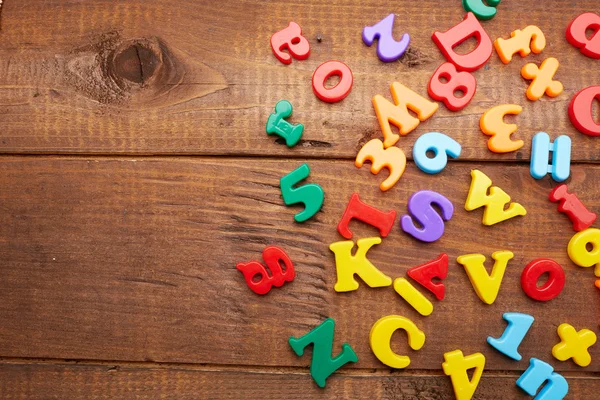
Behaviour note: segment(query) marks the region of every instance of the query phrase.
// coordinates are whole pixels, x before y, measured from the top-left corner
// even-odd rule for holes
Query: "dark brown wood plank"
[[[410,351],[413,369],[439,369],[445,352],[461,348],[465,354],[481,351],[487,356],[489,370],[523,370],[531,356],[553,361],[550,348],[559,341],[555,328],[563,322],[598,332],[599,297],[592,270],[574,266],[567,257],[566,246],[573,233],[570,222],[546,197],[552,186],[550,180],[533,181],[526,165],[451,164],[441,175],[425,177],[411,162],[402,181],[386,194],[379,191],[380,177],[355,168],[350,161],[310,161],[312,182],[320,183],[326,192],[325,206],[315,219],[301,225],[292,221],[298,207],[285,208],[280,197],[279,178],[301,164],[297,161],[209,158],[106,158],[6,157],[0,158],[0,277],[0,356],[20,357],[290,366],[308,366],[310,357],[296,358],[286,339],[306,333],[329,316],[336,320],[335,352],[344,341],[350,343],[359,355],[358,368],[385,368],[370,352],[368,337],[373,322],[386,315],[399,314],[411,318],[428,336],[421,352]],[[369,259],[391,278],[406,276],[406,270],[447,252],[451,260],[445,301],[435,302],[433,315],[422,318],[390,288],[370,289],[364,284],[355,292],[340,294],[333,291],[336,275],[333,255],[328,249],[329,244],[342,239],[335,228],[352,192],[359,192],[364,201],[383,210],[395,209],[402,216],[410,193],[431,188],[447,196],[457,208],[443,238],[434,244],[418,243],[401,231],[397,222],[389,237],[369,252]],[[529,214],[488,228],[481,225],[481,209],[469,213],[463,210],[472,168],[480,168],[527,209]],[[258,258],[267,244],[281,245],[296,263],[296,280],[262,298],[250,291],[234,265]],[[488,255],[503,248],[514,252],[496,302],[488,307],[478,299],[463,269],[455,260],[458,255],[479,252]],[[552,258],[564,267],[568,281],[562,295],[546,304],[530,300],[520,289],[520,274],[525,264],[538,257]],[[520,348],[525,360],[514,363],[485,344],[488,335],[498,336],[504,331],[503,311],[530,312],[537,320]],[[595,212],[600,212],[600,199],[596,194],[600,166],[574,165],[569,187]],[[376,230],[353,221],[351,228],[357,238],[377,235]],[[585,371],[600,371],[600,345],[592,348],[593,362]],[[393,338],[397,352],[407,352],[406,339],[399,334]],[[571,362],[552,362],[558,370],[581,370]]]
[[[0,153],[40,153],[233,154],[354,158],[362,143],[381,135],[371,103],[375,93],[390,98],[389,85],[398,80],[425,96],[428,80],[443,59],[430,37],[434,30],[445,30],[461,21],[464,14],[461,4],[438,0],[424,2],[371,0],[359,3],[348,0],[298,2],[276,1],[198,1],[124,0],[116,4],[112,0],[67,1],[18,0],[4,3],[0,39]],[[496,55],[476,75],[478,82],[477,94],[470,106],[455,114],[442,108],[436,115],[398,143],[410,158],[413,141],[424,132],[441,131],[462,142],[464,159],[491,160],[528,160],[532,135],[545,130],[553,137],[566,133],[573,138],[573,159],[583,161],[600,160],[599,141],[579,133],[571,126],[567,116],[567,104],[574,93],[587,86],[600,84],[599,62],[585,57],[565,41],[565,28],[573,18],[583,12],[597,10],[597,0],[584,0],[573,2],[524,0],[500,5],[497,16],[484,24],[491,38],[508,37],[512,31],[533,24],[542,28],[549,42],[542,54],[516,59],[505,67]],[[487,151],[487,138],[479,130],[479,117],[488,109],[504,102],[524,105],[515,137],[525,140],[526,146],[517,152],[499,156]],[[362,27],[373,24],[391,12],[397,13],[396,33],[409,32],[412,38],[410,55],[395,63],[383,64],[361,40]],[[311,76],[317,65],[332,58],[342,60],[352,68],[356,81],[350,96],[338,104],[322,104],[311,91]],[[552,55],[562,63],[557,78],[566,86],[559,98],[529,102],[524,95],[528,84],[520,76],[520,68],[527,62],[539,62]],[[270,50],[269,36],[287,25],[292,19],[301,25],[312,46],[310,59],[285,66],[277,61]],[[306,124],[304,141],[291,150],[264,133],[265,121],[279,99],[291,100],[295,108],[293,122]]]
[[[403,373],[381,374],[362,371],[349,374],[347,370],[339,372],[329,377],[326,389],[320,389],[313,383],[307,370],[294,371],[266,369],[240,370],[223,370],[189,366],[165,367],[159,366],[111,365],[2,363],[0,367],[0,394],[4,398],[53,398],[83,399],[96,398],[127,399],[131,398],[142,399],[170,398],[187,399],[256,399],[260,398],[287,399],[421,399],[450,400],[455,398],[449,376],[412,374]],[[484,372],[473,399],[488,400],[531,399],[515,385],[518,374],[501,375]],[[593,400],[600,389],[599,377],[565,375],[569,385],[569,399]]]

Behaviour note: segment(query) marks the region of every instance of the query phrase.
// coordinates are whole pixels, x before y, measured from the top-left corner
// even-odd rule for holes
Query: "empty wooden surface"
[[[444,58],[429,37],[434,30],[445,31],[463,19],[461,2],[427,1],[286,1],[30,0],[7,0],[2,4],[0,43],[0,398],[105,398],[296,399],[453,399],[452,385],[441,369],[445,351],[484,352],[488,362],[474,399],[527,399],[514,383],[534,356],[550,363],[569,380],[571,399],[596,399],[600,389],[600,344],[591,349],[592,363],[587,369],[552,358],[551,349],[559,340],[556,329],[563,322],[598,332],[599,294],[592,270],[574,266],[565,250],[573,232],[570,221],[546,197],[555,184],[549,177],[536,182],[529,174],[530,138],[539,131],[573,138],[573,161],[569,186],[592,211],[600,213],[600,143],[575,131],[568,119],[567,106],[575,91],[600,83],[600,62],[583,56],[565,41],[564,29],[577,14],[598,9],[597,0],[563,1],[504,0],[493,20],[482,23],[493,40],[530,24],[542,28],[549,43],[542,53],[502,64],[496,54],[476,75],[479,84],[473,102],[455,114],[443,108],[397,144],[410,159],[414,140],[427,131],[442,131],[462,143],[462,158],[434,177],[420,172],[411,161],[395,188],[383,194],[378,185],[388,174],[371,175],[370,164],[355,169],[353,159],[364,142],[382,136],[370,100],[377,93],[391,99],[388,86],[395,80],[426,96],[427,81]],[[434,301],[434,314],[422,318],[390,288],[371,289],[361,282],[357,292],[335,293],[336,265],[328,244],[343,239],[335,228],[353,192],[377,208],[405,214],[409,195],[424,188],[437,191],[452,200],[456,212],[440,241],[426,245],[402,233],[397,219],[391,234],[368,252],[368,259],[392,278],[405,277],[408,269],[448,252],[450,260],[446,300]],[[309,377],[310,351],[297,358],[286,339],[306,333],[329,316],[336,320],[334,354],[347,342],[356,350],[360,361],[334,373],[323,391]],[[410,368],[394,372],[376,360],[369,347],[369,331],[376,320],[391,313],[410,317],[428,336],[421,351],[409,350],[404,333],[394,334],[392,349],[411,356]],[[464,211],[471,169],[479,169],[527,209],[528,214],[490,227],[481,225],[482,210]],[[250,292],[235,264],[260,258],[266,244],[282,246],[296,264],[297,279],[263,297]],[[457,256],[470,253],[490,255],[497,250],[513,250],[497,301],[487,306],[478,299]],[[306,161],[312,170],[308,181],[320,184],[325,192],[325,207],[312,219],[300,225],[292,219],[301,207],[284,207],[278,180]],[[522,104],[523,114],[506,119],[520,126],[515,136],[527,144],[519,151],[500,156],[487,151],[487,139],[478,128],[483,111],[502,103]],[[525,264],[542,256],[558,261],[566,272],[567,284],[559,297],[547,303],[533,302],[521,290],[520,277]],[[396,14],[395,33],[409,32],[413,41],[408,52],[400,61],[384,65],[361,40],[360,31],[392,12]],[[349,64],[355,79],[351,94],[339,104],[325,104],[314,97],[310,80],[315,67],[332,58]],[[558,98],[528,102],[520,69],[527,62],[539,62],[553,55],[562,63],[557,76],[566,88]],[[500,337],[506,325],[501,315],[508,311],[531,313],[537,319],[521,346],[522,362],[511,361],[485,343],[488,336]],[[269,36],[292,20],[300,24],[311,45],[311,58],[285,66],[275,59],[269,45]],[[264,132],[266,119],[279,99],[289,99],[295,107],[292,122],[306,125],[302,142],[292,149]],[[353,221],[354,239],[379,235],[375,229]]]

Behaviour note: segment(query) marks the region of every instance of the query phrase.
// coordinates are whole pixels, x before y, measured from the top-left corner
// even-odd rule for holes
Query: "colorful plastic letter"
[[[423,347],[426,337],[424,333],[409,319],[398,315],[391,315],[379,319],[373,326],[370,332],[370,346],[375,356],[384,364],[392,368],[401,369],[408,367],[410,363],[410,357],[396,354],[391,348],[391,340],[393,333],[399,329],[403,330],[407,333],[409,346],[414,350],[419,350]]]
[[[438,300],[443,300],[445,296],[445,285],[441,282],[433,282],[433,277],[442,280],[446,279],[448,272],[448,258],[447,254],[443,253],[437,258],[422,265],[411,268],[407,271],[407,275],[414,280],[433,293]]]
[[[419,137],[416,141],[413,148],[413,157],[416,165],[423,171],[430,174],[436,174],[442,171],[447,166],[448,157],[457,158],[460,156],[462,148],[458,142],[446,135],[438,132],[429,132]],[[436,154],[432,159],[427,156],[427,151],[432,151]]]
[[[534,400],[562,400],[568,392],[568,384],[562,375],[556,374],[550,365],[536,358],[531,358],[529,367],[516,382],[517,386],[531,396],[535,396]],[[536,392],[547,380],[548,382],[536,396]]]
[[[487,0],[487,5],[481,0],[464,0],[462,1],[464,9],[468,12],[472,12],[479,20],[490,20],[495,16],[497,11],[496,7],[497,7],[501,0]]]
[[[309,57],[310,51],[310,45],[307,39],[302,35],[302,31],[299,25],[294,22],[290,22],[286,28],[272,35],[271,40],[271,46],[274,54],[283,64],[290,64],[292,61],[292,56],[299,60],[303,60]],[[283,51],[287,49],[289,54]]]
[[[394,290],[406,301],[420,314],[424,316],[430,315],[433,311],[433,304],[420,292],[407,280],[404,278],[398,278],[394,280]]]
[[[522,112],[522,106],[511,104],[505,104],[494,107],[484,113],[480,121],[480,127],[483,133],[491,137],[488,141],[488,147],[492,152],[501,153],[505,153],[515,151],[521,148],[524,144],[523,140],[512,141],[510,137],[517,129],[517,124],[507,124],[503,122],[503,117],[508,114],[517,115]]]
[[[558,327],[557,332],[561,340],[561,342],[554,346],[552,350],[552,353],[555,358],[560,361],[565,361],[572,358],[575,363],[582,367],[587,367],[591,362],[591,356],[588,350],[591,346],[595,344],[597,339],[596,334],[592,331],[587,329],[583,329],[577,332],[573,326],[563,323]]]
[[[575,18],[569,25],[566,32],[566,36],[569,43],[575,47],[580,49],[581,53],[591,58],[600,59],[600,16],[591,12],[582,14]],[[588,29],[593,30],[592,36],[588,39],[586,32]]]
[[[372,100],[384,138],[384,145],[386,148],[394,145],[399,139],[399,135],[392,132],[391,123],[399,128],[400,135],[406,135],[417,127],[421,121],[425,121],[433,115],[439,107],[437,103],[431,102],[398,82],[393,82],[390,89],[394,102],[394,104],[380,95],[375,95]],[[409,113],[409,109],[417,114],[417,119]]]
[[[476,390],[483,372],[485,364],[485,356],[481,353],[475,353],[465,357],[460,349],[443,354],[445,361],[442,365],[445,374],[450,376],[454,390],[455,396],[457,400],[470,400],[473,396]],[[475,367],[471,381],[469,378],[467,371]]]
[[[549,200],[553,202],[560,202],[558,209],[559,212],[566,213],[573,224],[573,229],[576,231],[581,231],[590,227],[596,219],[597,215],[589,211],[577,196],[576,194],[568,193],[568,188],[566,184],[562,184],[556,187],[549,193]]]
[[[303,164],[298,168],[280,179],[280,186],[284,203],[289,206],[294,204],[301,203],[305,204],[305,210],[295,215],[294,219],[298,222],[304,222],[316,214],[322,207],[324,200],[324,193],[320,185],[316,184],[306,184],[298,188],[293,187],[301,181],[307,178],[310,173],[310,169],[307,164]]]
[[[437,69],[431,78],[428,87],[428,92],[431,98],[438,101],[443,101],[446,107],[452,111],[458,111],[467,106],[474,96],[476,91],[477,83],[475,78],[470,72],[458,72],[452,63],[446,62]],[[459,97],[454,96],[456,91],[462,92],[463,96]],[[441,79],[445,80],[443,83]]]
[[[451,202],[445,196],[433,191],[424,190],[412,194],[408,201],[408,208],[410,215],[404,215],[401,219],[401,226],[403,231],[424,242],[433,242],[441,238],[444,232],[444,221],[449,221],[453,214],[454,208]],[[440,208],[442,214],[440,215],[432,206],[434,204]],[[423,227],[419,229],[414,223],[413,218]]]
[[[447,60],[452,63],[460,70],[471,72],[480,68],[490,59],[492,52],[492,41],[472,12],[468,12],[463,21],[444,33],[436,32],[431,37]],[[454,51],[454,48],[473,36],[478,42],[477,48],[466,54],[459,54]]]
[[[312,79],[312,85],[315,95],[322,101],[330,103],[338,102],[344,99],[351,91],[353,83],[353,76],[349,67],[342,62],[333,60],[334,61],[328,61],[322,64],[314,71]],[[335,75],[339,76],[339,81],[333,88],[326,88],[325,83],[330,77]]]
[[[363,29],[362,36],[363,41],[367,46],[371,46],[377,38],[378,39],[377,54],[380,60],[384,62],[393,62],[400,58],[406,51],[410,43],[410,34],[404,33],[400,41],[396,41],[393,37],[394,16],[393,12],[373,26],[368,26]]]
[[[539,132],[533,137],[532,144],[530,170],[531,175],[536,179],[540,179],[551,173],[554,180],[558,182],[562,182],[568,178],[570,174],[571,150],[571,141],[570,136],[564,135],[559,136],[554,142],[550,142],[550,138],[548,134],[544,132]],[[552,163],[548,165],[549,153],[552,152]]]
[[[583,267],[590,267],[595,266],[595,275],[600,278],[600,229],[592,228],[587,229],[577,233],[572,237],[568,245],[568,254],[571,260],[577,265]],[[588,251],[587,247],[588,243],[592,245],[592,249]]]
[[[565,284],[565,275],[564,271],[560,265],[554,261],[549,259],[536,259],[529,263],[522,272],[521,279],[522,290],[532,299],[540,301],[548,301],[553,299],[559,295],[563,289]],[[537,283],[540,277],[543,273],[548,273],[549,277],[547,281],[542,287],[538,287]]]
[[[392,210],[386,213],[379,210],[361,201],[359,197],[358,193],[353,193],[346,209],[337,227],[339,233],[346,239],[351,239],[353,235],[349,228],[349,224],[352,219],[357,219],[379,229],[380,235],[382,237],[387,237],[391,230],[396,217],[396,211]]]
[[[497,339],[490,336],[487,339],[488,344],[503,354],[515,360],[519,361],[523,358],[518,352],[518,348],[532,325],[534,321],[534,317],[528,314],[516,313],[504,313],[503,318],[509,323],[501,337]]]
[[[526,211],[524,207],[518,203],[511,203],[505,211],[505,205],[511,200],[510,196],[498,187],[492,186],[492,181],[484,174],[478,170],[471,170],[472,180],[468,196],[465,205],[466,211],[471,211],[481,207],[485,207],[482,221],[484,225],[492,225],[520,215],[522,216],[526,215]],[[487,194],[488,188],[490,195]]]
[[[511,39],[505,39],[499,38],[494,42],[494,46],[501,60],[505,64],[510,63],[514,54],[518,53],[524,58],[532,52],[538,55],[545,48],[546,44],[545,34],[536,26],[531,25],[521,30],[516,30],[511,33]]]
[[[297,144],[301,137],[305,126],[301,124],[293,125],[284,119],[291,116],[293,108],[290,102],[286,100],[281,100],[276,104],[274,113],[269,116],[266,126],[266,133],[270,135],[275,134],[284,138],[288,147],[292,147]]]
[[[392,282],[391,278],[379,271],[367,258],[367,252],[373,246],[381,243],[381,238],[377,237],[365,238],[357,240],[358,249],[353,257],[352,252],[355,243],[351,240],[332,243],[329,248],[335,255],[337,275],[337,281],[334,287],[335,292],[345,292],[357,290],[359,285],[354,276],[356,273],[369,287],[381,287],[390,286]]]
[[[267,293],[271,290],[272,286],[281,287],[284,283],[293,281],[295,274],[293,263],[287,254],[281,249],[275,246],[268,246],[263,251],[262,255],[264,261],[271,271],[270,277],[265,267],[257,261],[251,261],[247,263],[240,263],[235,267],[242,272],[249,288],[259,295],[263,295]],[[260,280],[254,282],[254,276],[261,275]],[[285,271],[282,269],[281,262],[285,265]]]
[[[595,100],[600,101],[600,86],[592,86],[582,90],[575,94],[569,105],[569,117],[572,123],[581,133],[592,136],[600,136],[600,123],[595,122],[592,112],[592,102]],[[600,42],[600,35],[597,35],[599,39]]]
[[[356,168],[361,168],[366,160],[372,161],[371,169],[371,173],[378,174],[385,166],[389,171],[389,177],[380,184],[380,190],[386,191],[393,187],[403,174],[406,167],[406,157],[403,151],[397,147],[390,147],[386,149],[380,139],[372,139],[363,146],[357,155],[355,162]]]
[[[306,347],[313,343],[313,350],[310,371],[313,378],[319,387],[323,388],[326,384],[326,379],[334,372],[347,363],[358,361],[358,357],[350,345],[346,343],[342,344],[342,351],[334,359],[332,357],[335,323],[333,319],[329,318],[311,331],[300,338],[290,337],[289,343],[293,350],[298,356],[302,356]]]
[[[497,251],[492,254],[492,257],[495,261],[491,275],[488,274],[484,265],[486,258],[483,254],[469,254],[457,257],[457,262],[464,266],[470,281],[478,296],[485,304],[493,304],[497,297],[504,274],[509,260],[513,258],[514,254],[509,251]]]
[[[553,79],[553,78],[559,67],[558,59],[550,57],[543,61],[540,67],[533,63],[526,64],[521,70],[522,77],[527,80],[532,80],[528,88],[526,93],[529,100],[535,101],[543,97],[544,93],[550,97],[555,97],[562,93],[563,89],[563,86],[561,82]]]

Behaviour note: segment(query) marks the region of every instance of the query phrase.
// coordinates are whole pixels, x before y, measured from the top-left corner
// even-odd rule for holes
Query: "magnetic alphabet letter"
[[[390,123],[398,127],[401,135],[406,135],[416,128],[421,121],[425,121],[435,113],[439,107],[437,103],[431,102],[398,82],[393,82],[390,88],[394,104],[380,95],[374,96],[372,100],[384,138],[384,145],[386,148],[394,145],[399,139],[399,135],[392,132]],[[417,114],[417,118],[413,117],[409,112],[409,109]]]
[[[481,0],[463,0],[463,6],[466,11],[471,12],[480,20],[489,20],[493,18],[496,14],[497,10],[496,8],[499,4],[501,0],[487,0],[487,5]]]
[[[539,67],[533,63],[526,64],[521,70],[522,77],[527,80],[532,80],[528,88],[526,93],[529,100],[534,101],[538,100],[545,94],[551,97],[555,97],[562,93],[563,89],[562,83],[556,80],[552,80],[559,67],[559,63],[556,58],[550,57],[543,61],[540,67]]]
[[[284,119],[291,116],[293,108],[290,102],[286,100],[280,100],[275,107],[275,112],[269,116],[266,126],[266,133],[270,135],[276,134],[285,139],[287,147],[292,147],[297,144],[301,137],[303,132],[304,126],[301,124],[293,125]]]
[[[583,267],[590,267],[595,266],[595,275],[600,278],[600,229],[592,228],[587,229],[577,233],[571,238],[567,248],[570,259],[577,265]],[[592,246],[591,250],[586,249],[588,244]]]
[[[600,123],[595,122],[592,112],[592,102],[595,100],[600,101],[600,86],[592,86],[582,90],[575,94],[569,105],[569,117],[572,123],[581,133],[592,136],[600,136]],[[600,39],[600,35],[597,35]]]
[[[429,132],[419,137],[416,141],[413,147],[413,157],[416,165],[423,171],[430,174],[436,174],[442,171],[447,166],[448,157],[457,158],[460,156],[462,148],[458,142],[446,135],[438,132]],[[432,159],[427,156],[427,151],[432,151],[436,154]]]
[[[492,186],[492,181],[484,174],[478,170],[471,170],[472,180],[469,193],[466,201],[465,208],[468,212],[485,206],[482,223],[485,225],[492,225],[520,215],[522,216],[526,215],[526,211],[524,207],[518,203],[511,203],[505,211],[505,204],[511,201],[510,196],[498,187]],[[490,195],[487,194],[488,188]]]
[[[465,357],[460,349],[443,354],[445,361],[442,365],[445,374],[450,376],[455,394],[457,400],[470,400],[476,390],[484,369],[485,363],[485,356],[479,352]],[[475,368],[471,381],[469,379],[467,370]]]
[[[386,149],[380,139],[372,139],[363,146],[357,155],[355,162],[356,168],[361,168],[366,160],[372,161],[371,169],[371,173],[378,174],[384,168],[389,169],[389,176],[380,185],[381,191],[386,191],[395,185],[402,175],[406,167],[406,157],[403,151],[397,147],[390,147]]]
[[[394,290],[405,300],[418,312],[422,315],[426,316],[430,315],[433,311],[433,304],[420,292],[407,280],[404,278],[397,278],[394,282]]]
[[[286,28],[272,35],[271,40],[271,46],[274,54],[283,64],[290,64],[292,61],[292,56],[299,60],[303,60],[309,57],[310,51],[310,45],[307,39],[302,35],[302,31],[299,25],[294,22],[290,22]],[[290,55],[283,51],[285,49],[289,51]]]
[[[426,242],[433,242],[441,238],[444,232],[444,221],[449,221],[453,214],[454,208],[451,202],[444,196],[436,192],[424,190],[415,193],[408,199],[408,208],[410,215],[404,215],[401,219],[401,224],[402,230],[408,233],[417,239]],[[435,204],[441,209],[442,216],[431,206]],[[413,218],[418,221],[422,228],[418,228],[414,223]]]
[[[530,174],[536,179],[540,179],[546,176],[550,172],[554,181],[561,182],[568,178],[570,174],[571,150],[571,140],[569,136],[565,135],[559,136],[554,142],[550,142],[550,138],[548,134],[544,132],[539,132],[532,138],[532,145],[530,165]],[[552,152],[552,163],[548,164],[549,152]]]
[[[553,356],[560,361],[565,361],[570,358],[578,365],[582,367],[587,367],[591,362],[591,356],[588,349],[595,344],[597,339],[596,334],[592,331],[587,329],[583,329],[577,332],[573,326],[563,323],[558,327],[557,332],[562,341],[554,346],[552,350]]]
[[[401,329],[407,333],[409,346],[414,350],[419,350],[423,347],[426,337],[424,333],[409,319],[398,315],[391,315],[379,319],[373,326],[370,332],[370,346],[375,356],[384,364],[392,368],[401,369],[406,368],[410,363],[410,357],[396,354],[391,348],[390,343],[393,334],[396,330]]]
[[[535,358],[531,358],[529,367],[516,382],[517,386],[531,396],[535,396],[534,400],[562,400],[568,392],[568,384],[562,375],[553,372],[553,368],[545,362]],[[548,382],[536,396],[538,390],[547,380]]]
[[[459,70],[471,72],[480,68],[490,59],[492,52],[492,41],[472,12],[468,12],[463,21],[446,32],[442,33],[437,31],[433,33],[432,38],[447,60],[455,65]],[[478,42],[477,48],[466,54],[457,54],[453,48],[472,37],[476,38]]]
[[[507,124],[503,122],[503,117],[508,114],[517,115],[522,112],[522,107],[518,105],[510,104],[495,106],[484,113],[480,121],[480,128],[485,135],[491,136],[488,142],[488,147],[492,152],[501,153],[505,153],[515,151],[521,148],[524,144],[523,140],[512,141],[510,137],[517,129],[517,124]]]
[[[533,316],[527,314],[517,313],[504,313],[503,318],[509,323],[501,337],[497,339],[490,336],[486,339],[490,345],[503,354],[515,360],[519,361],[523,358],[518,352],[518,348],[532,325],[534,321]]]
[[[535,54],[539,54],[546,46],[546,40],[542,31],[536,26],[528,26],[522,30],[516,30],[511,33],[511,39],[506,40],[499,37],[494,43],[494,46],[500,58],[504,64],[507,64],[511,61],[514,54],[519,53],[521,57],[525,57],[533,51]]]
[[[286,282],[291,282],[295,276],[295,272],[293,264],[288,255],[281,249],[275,246],[268,246],[263,251],[262,255],[264,261],[272,272],[270,277],[265,267],[257,261],[253,261],[246,263],[240,263],[235,267],[242,272],[249,288],[259,295],[263,295],[269,292],[273,286],[280,287]],[[254,281],[256,275],[262,276],[258,282]],[[281,261],[285,266],[285,272],[281,266]]]
[[[345,64],[339,61],[327,61],[319,66],[313,73],[312,82],[313,91],[320,100],[330,103],[338,102],[344,99],[351,91],[353,83],[353,76],[349,67]],[[325,83],[330,77],[335,75],[339,76],[339,81],[333,88],[326,88]]]
[[[576,195],[568,192],[568,188],[566,184],[562,184],[556,187],[549,193],[549,200],[553,202],[560,202],[558,209],[559,212],[566,213],[573,224],[573,229],[576,231],[581,231],[590,227],[598,216],[594,213],[590,212]]]
[[[301,203],[305,204],[305,210],[295,215],[294,218],[297,222],[304,222],[316,214],[322,207],[324,200],[324,193],[320,185],[316,184],[306,184],[298,188],[293,187],[301,181],[307,178],[311,172],[308,164],[304,164],[280,179],[280,186],[284,203],[289,206],[294,204]]]
[[[433,282],[433,277],[442,280],[446,279],[448,271],[448,258],[447,254],[443,253],[438,258],[422,265],[411,268],[407,271],[408,276],[433,293],[438,300],[443,300],[445,296],[445,287],[443,283]]]
[[[358,249],[353,257],[352,250],[354,247],[354,241],[343,241],[332,243],[329,248],[335,255],[337,275],[337,281],[334,287],[335,292],[344,292],[357,290],[359,285],[354,276],[356,273],[369,287],[381,287],[390,286],[392,282],[391,278],[387,276],[380,271],[366,258],[368,250],[373,246],[381,243],[381,238],[377,237],[365,238],[357,240]]]
[[[600,16],[593,13],[584,13],[575,18],[569,25],[566,32],[566,36],[569,43],[575,47],[580,49],[581,53],[591,58],[600,59]],[[594,31],[593,35],[589,38],[587,37],[586,32],[589,28]]]
[[[410,43],[410,34],[404,33],[400,41],[396,41],[392,35],[395,15],[392,13],[380,21],[376,25],[364,27],[362,35],[363,41],[367,46],[371,46],[377,38],[378,39],[377,54],[380,60],[384,62],[393,62],[400,58],[406,51]]]
[[[554,261],[549,259],[536,259],[529,263],[522,272],[521,279],[522,290],[532,299],[540,301],[548,301],[553,299],[559,295],[563,289],[565,284],[565,275],[564,271],[560,265]],[[549,277],[546,283],[542,286],[538,287],[537,282],[543,273],[548,273]]]
[[[310,371],[313,378],[319,387],[323,388],[326,384],[326,379],[334,372],[347,363],[352,362],[357,362],[358,358],[356,354],[349,344],[345,343],[342,346],[342,352],[332,359],[332,357],[335,323],[333,319],[328,318],[321,324],[300,338],[290,337],[288,341],[293,350],[298,356],[302,356],[306,347],[313,343],[313,351]]]
[[[443,101],[446,107],[452,111],[458,111],[467,106],[475,94],[477,85],[475,77],[470,72],[458,72],[452,63],[446,62],[437,69],[431,78],[428,87],[428,93],[434,100]],[[457,91],[463,92],[463,97],[456,97],[454,93]],[[441,79],[445,80],[443,83]]]
[[[390,232],[396,217],[396,211],[392,210],[386,213],[366,204],[360,200],[358,193],[353,193],[346,209],[338,225],[338,232],[347,239],[351,239],[353,235],[349,228],[349,224],[352,219],[357,219],[379,229],[381,237],[386,237]]]
[[[486,258],[483,254],[469,254],[457,257],[457,262],[464,266],[470,281],[478,296],[484,303],[491,304],[496,300],[505,271],[509,260],[513,258],[514,254],[509,251],[497,251],[492,254],[492,257],[495,261],[491,275],[488,275],[484,265]]]

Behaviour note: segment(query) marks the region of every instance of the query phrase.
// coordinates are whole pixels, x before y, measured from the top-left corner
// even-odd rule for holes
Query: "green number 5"
[[[292,187],[308,177],[310,173],[310,169],[307,164],[303,164],[298,168],[280,179],[280,186],[284,203],[289,206],[294,204],[301,203],[305,204],[305,209],[301,212],[295,215],[294,219],[298,222],[304,222],[316,214],[322,207],[324,200],[324,193],[320,185],[316,184],[306,184],[297,188]]]

